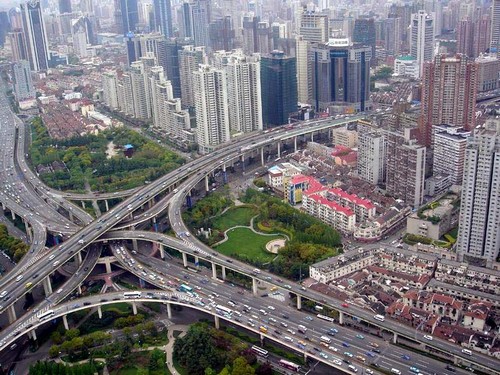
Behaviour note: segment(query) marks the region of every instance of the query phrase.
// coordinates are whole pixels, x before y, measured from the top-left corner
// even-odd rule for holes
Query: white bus
[[[320,339],[323,342],[330,344],[332,340],[327,336],[321,336]]]
[[[233,312],[232,310],[228,308],[221,305],[216,305],[216,312],[222,315],[224,315],[231,316]]]
[[[251,348],[252,351],[258,355],[262,357],[263,357],[267,358],[269,353],[268,352],[268,351],[259,347],[255,345],[254,344]]]
[[[37,317],[40,321],[51,317],[54,316],[54,311],[52,310],[48,310],[44,312],[39,314]]]
[[[140,291],[134,291],[132,292],[124,292],[123,295],[124,298],[140,298],[142,294]]]
[[[377,314],[378,315],[374,315],[374,319],[382,322],[385,321],[385,317],[383,315]]]
[[[320,314],[317,314],[317,318],[331,322],[334,322],[334,319],[330,317]]]

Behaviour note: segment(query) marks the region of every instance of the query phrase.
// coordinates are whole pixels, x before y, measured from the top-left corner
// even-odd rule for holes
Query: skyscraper
[[[270,55],[262,56],[261,61],[261,80],[262,102],[263,125],[280,125],[288,123],[289,115],[297,110],[297,89],[296,66],[296,58],[287,56],[282,51],[273,51]]]
[[[31,0],[28,2],[20,5],[22,12],[23,29],[26,43],[28,59],[30,63],[30,66],[33,71],[46,70],[49,66],[49,54],[47,37],[41,9],[40,0]]]
[[[137,0],[120,0],[121,21],[122,25],[122,31],[124,35],[130,32],[136,32],[136,27],[139,21],[138,7]]]
[[[410,27],[411,25],[410,55],[418,60],[420,68],[420,72],[423,72],[423,68],[424,62],[432,60],[434,52],[434,20],[433,16],[428,14],[422,10],[417,13],[412,15]]]
[[[12,61],[17,62],[21,60],[28,60],[28,54],[25,39],[23,31],[19,30],[15,30],[7,34],[7,38],[10,44],[12,53]]]
[[[67,13],[71,13],[72,11],[71,0],[59,0],[59,12],[60,14]]]
[[[433,125],[445,124],[457,127],[462,127],[467,130],[472,130],[475,125],[475,105],[477,93],[477,63],[469,62],[465,55],[458,54],[452,58],[444,55],[439,55],[435,57],[434,61],[424,64],[422,91],[422,107],[419,125],[421,143],[427,146],[432,146]]]
[[[181,89],[181,96],[182,104],[187,107],[195,107],[195,99],[193,79],[193,72],[197,71],[200,64],[208,64],[207,56],[205,51],[205,47],[194,47],[193,45],[183,46],[183,49],[179,51],[179,65]]]
[[[231,132],[238,133],[242,132],[246,133],[263,129],[262,118],[261,88],[260,65],[260,58],[258,54],[250,56],[244,55],[241,49],[231,52],[218,51],[214,57],[216,67],[225,71],[226,77],[228,96],[229,120],[230,128]]]
[[[491,23],[491,32],[490,51],[495,52],[500,56],[500,0],[493,0],[491,8],[492,8]]]
[[[196,119],[197,126],[196,131],[196,137],[200,152],[205,153],[211,152],[215,146],[230,141],[230,135],[227,85],[225,71],[203,64],[193,74],[194,93],[195,97]]]
[[[208,31],[209,25],[211,21],[211,0],[195,0],[195,2],[189,4],[192,31],[191,35],[194,40],[194,46],[209,46],[209,38]]]
[[[189,41],[176,39],[165,39],[157,40],[157,50],[158,64],[163,67],[167,79],[171,82],[174,98],[181,98],[181,86],[179,62],[179,53],[183,48],[184,46],[189,44]]]
[[[318,45],[312,48],[312,99],[317,110],[326,110],[332,107],[339,107],[335,110],[342,112],[345,107],[350,111],[364,111],[370,107],[369,102],[370,73],[371,47],[353,44],[347,39],[330,39],[329,43]]]
[[[7,33],[10,31],[10,24],[7,12],[3,11],[0,11],[0,47],[3,47],[5,42]]]
[[[385,158],[385,137],[382,132],[372,128],[369,126],[358,123],[358,132],[359,136],[358,143],[358,148],[357,171],[360,178],[374,185],[376,185],[383,182],[385,178],[385,169],[386,165]]]
[[[34,98],[36,93],[34,87],[32,83],[30,67],[29,61],[22,60],[13,64],[14,91],[18,101],[24,100],[30,98]]]
[[[376,43],[376,37],[375,22],[373,18],[359,18],[355,20],[353,32],[353,42],[367,46],[370,46],[371,50],[371,64],[376,65],[375,51]]]
[[[328,13],[323,13],[311,12],[307,11],[307,8],[303,8],[301,12],[299,13],[297,23],[297,34],[303,37],[303,40],[313,43],[327,43],[329,36],[329,30]]]
[[[457,253],[460,260],[483,266],[489,266],[496,261],[499,255],[500,243],[500,185],[497,181],[500,181],[500,121],[496,120],[487,121],[483,127],[474,130],[473,136],[468,139],[466,150],[462,190],[461,204],[457,245]]]
[[[161,32],[164,36],[168,38],[173,36],[172,19],[172,15],[171,0],[154,0],[154,6],[155,18],[156,24],[158,28],[157,31]]]
[[[234,49],[235,41],[235,31],[233,27],[233,22],[230,16],[224,16],[226,17],[219,18],[210,23],[209,28],[209,32],[210,46],[213,52],[214,51],[224,50],[229,51]]]

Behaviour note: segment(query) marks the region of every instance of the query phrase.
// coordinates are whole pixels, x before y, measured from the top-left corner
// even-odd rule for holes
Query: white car
[[[434,338],[430,335],[424,335],[423,338],[427,340],[432,341],[433,339]]]
[[[332,360],[333,363],[338,366],[342,366],[342,362],[340,360],[336,359]]]
[[[295,331],[294,331],[291,329],[287,329],[287,332],[291,333],[289,334],[295,335]]]
[[[295,341],[291,338],[292,337],[287,336],[286,337],[285,335],[284,340],[291,342]]]
[[[328,349],[332,351],[337,352],[338,350],[338,349],[332,346],[329,346]]]
[[[270,305],[270,306],[267,307],[268,309],[274,311],[275,309],[275,307],[274,307]]]

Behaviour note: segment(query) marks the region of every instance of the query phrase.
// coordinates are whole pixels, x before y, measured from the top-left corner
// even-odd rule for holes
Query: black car
[[[317,348],[318,347],[313,347],[314,350],[318,352],[321,352],[321,349]]]
[[[380,349],[375,348],[370,350],[374,351],[373,352],[377,353],[381,353]]]
[[[447,364],[446,369],[452,372],[456,372],[456,370],[453,366],[449,365],[448,366]]]
[[[282,315],[282,317],[285,319],[289,319],[289,315],[285,314],[284,312]]]
[[[233,263],[234,262],[230,259],[225,260],[229,263]]]
[[[85,302],[84,301],[83,305],[87,306],[92,304],[89,302]]]

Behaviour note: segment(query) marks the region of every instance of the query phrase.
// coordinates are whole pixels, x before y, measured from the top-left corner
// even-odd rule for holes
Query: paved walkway
[[[189,327],[190,326],[184,325],[172,325],[167,328],[167,333],[169,342],[165,347],[167,366],[169,370],[172,375],[179,375],[179,372],[175,368],[173,364],[173,347],[175,342],[174,331],[182,331],[178,337],[183,337],[186,333]]]

